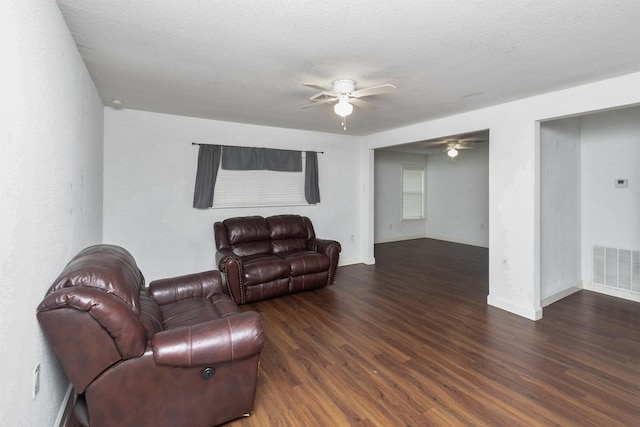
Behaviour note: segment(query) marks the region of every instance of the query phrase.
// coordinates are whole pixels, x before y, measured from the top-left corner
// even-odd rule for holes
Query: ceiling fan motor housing
[[[348,94],[354,91],[355,89],[355,81],[346,79],[342,79],[340,80],[335,80],[332,84],[333,91],[339,93],[344,93]]]

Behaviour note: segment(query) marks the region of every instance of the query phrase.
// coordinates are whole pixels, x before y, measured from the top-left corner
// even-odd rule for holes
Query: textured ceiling
[[[105,105],[118,98],[126,108],[228,121],[355,135],[365,135],[524,97],[640,71],[640,0],[431,0],[349,0],[300,1],[286,0],[252,1],[153,0],[57,0],[61,10]],[[396,92],[365,98],[379,107],[374,111],[355,110],[348,118],[346,133],[329,105],[301,110],[316,91],[302,85],[305,81],[328,87],[338,78],[355,79],[359,88],[389,83],[397,86]]]

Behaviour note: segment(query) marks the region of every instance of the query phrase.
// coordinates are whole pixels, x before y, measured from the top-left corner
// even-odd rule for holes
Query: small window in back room
[[[424,219],[424,167],[414,166],[402,166],[402,220],[413,220]]]

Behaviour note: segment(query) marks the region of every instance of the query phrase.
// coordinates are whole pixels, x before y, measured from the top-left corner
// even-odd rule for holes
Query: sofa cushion
[[[321,272],[294,276],[290,277],[290,292],[299,292],[311,289],[316,289],[325,286],[328,282],[328,271]]]
[[[261,254],[243,257],[243,265],[244,281],[247,286],[271,281],[277,279],[290,277],[290,267],[289,262],[277,256]]]
[[[247,301],[260,301],[266,299],[288,294],[290,293],[290,277],[278,279],[269,282],[256,284],[245,287],[245,296]]]
[[[309,239],[307,228],[306,228],[303,217],[296,215],[277,215],[266,218],[266,222],[269,228],[270,232],[269,238],[273,240],[292,238],[300,238],[305,240]]]
[[[267,224],[264,218],[260,216],[251,216],[249,217],[237,217],[224,220],[223,223],[227,231],[228,239],[232,249],[236,254],[241,256],[267,253],[271,253],[272,250],[270,242],[270,232]]]
[[[303,239],[283,239],[279,240],[271,240],[271,250],[273,254],[279,255],[286,252],[295,251],[303,251],[307,249],[307,241]]]
[[[202,298],[191,298],[176,301],[159,307],[164,318],[163,330],[168,330],[202,323],[223,317],[222,313],[218,310],[211,300]]]
[[[278,255],[289,263],[291,271],[291,276],[297,276],[312,273],[316,273],[328,270],[330,261],[330,259],[326,256],[317,252],[311,251],[291,251],[278,254]]]
[[[240,243],[231,247],[234,253],[240,256],[248,256],[266,254],[272,254],[272,247],[269,240],[260,240],[262,241],[246,242]]]
[[[277,254],[283,252],[295,250],[306,250],[308,241],[310,236],[303,217],[296,215],[279,215],[265,218],[270,231],[270,237],[272,248],[272,253]]]

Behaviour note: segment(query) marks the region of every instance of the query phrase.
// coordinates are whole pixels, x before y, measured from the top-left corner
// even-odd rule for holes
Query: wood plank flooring
[[[266,339],[262,357],[253,415],[226,424],[233,427],[274,426],[407,426],[469,425],[510,426],[627,426],[640,425],[640,304],[585,291],[578,292],[544,309],[544,318],[535,323],[485,304],[488,292],[487,249],[427,239],[376,245],[376,266],[358,265],[339,267],[335,286],[242,306],[262,313]]]

